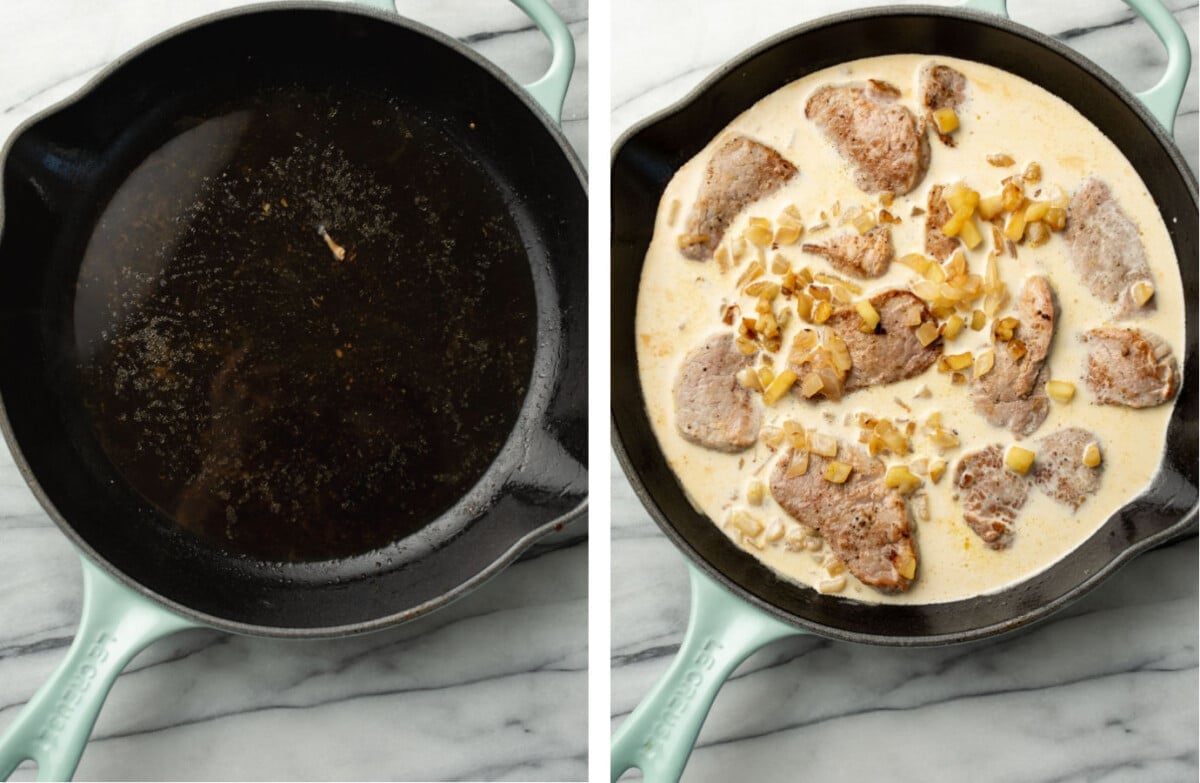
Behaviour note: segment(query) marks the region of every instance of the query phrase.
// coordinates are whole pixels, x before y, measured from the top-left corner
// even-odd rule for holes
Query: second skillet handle
[[[688,627],[679,651],[667,672],[613,735],[611,757],[611,775],[614,782],[630,768],[640,768],[646,783],[672,783],[679,780],[703,723],[720,688],[737,667],[751,654],[772,641],[803,632],[751,606],[716,583],[689,564],[692,603]]]
[[[1173,132],[1177,112],[1185,90],[1191,63],[1191,50],[1184,30],[1161,0],[1123,0],[1146,21],[1165,46],[1168,57],[1166,71],[1158,83],[1152,87],[1135,95],[1168,132]],[[961,7],[1007,17],[1007,0],[964,0]]]
[[[37,763],[37,780],[68,780],[73,775],[104,701],[113,683],[128,662],[150,643],[171,633],[198,626],[192,622],[167,611],[115,580],[82,556],[84,581],[83,611],[79,630],[64,660],[52,676],[25,706],[0,739],[0,779],[7,779],[22,762],[31,760]]]
[[[546,73],[537,80],[522,86],[557,124],[561,126],[563,106],[575,63],[575,49],[572,37],[565,23],[552,8],[547,0],[510,0],[520,9],[539,27],[549,40],[552,48],[552,59]],[[359,4],[389,11],[395,11],[395,0],[353,0]]]

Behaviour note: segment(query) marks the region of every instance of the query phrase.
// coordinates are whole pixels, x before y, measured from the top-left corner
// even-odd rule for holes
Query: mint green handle
[[[751,654],[772,641],[803,632],[772,617],[735,596],[689,564],[692,602],[688,628],[679,651],[667,672],[614,734],[611,755],[611,773],[613,782],[630,768],[640,768],[647,783],[665,783],[679,780],[703,723],[720,688],[737,667]]]
[[[1173,133],[1177,112],[1185,90],[1191,62],[1191,51],[1184,30],[1161,0],[1123,0],[1145,20],[1165,46],[1167,53],[1167,66],[1164,75],[1156,85],[1136,95],[1151,113],[1168,131]],[[1007,17],[1006,0],[964,0],[960,7]]]
[[[520,9],[539,27],[549,40],[552,48],[552,59],[546,73],[536,81],[522,86],[556,123],[561,125],[562,110],[575,62],[575,49],[572,37],[565,23],[545,0],[510,0]],[[395,11],[394,0],[352,0],[362,5],[388,11]]]
[[[73,775],[106,696],[119,673],[134,656],[152,642],[174,632],[199,626],[162,608],[118,582],[81,556],[84,580],[83,610],[80,627],[65,659],[49,680],[32,698],[0,739],[0,779],[7,779],[22,762],[32,759],[38,766],[38,780],[68,780]]]

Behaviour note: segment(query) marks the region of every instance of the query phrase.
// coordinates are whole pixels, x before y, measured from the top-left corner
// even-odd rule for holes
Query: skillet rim
[[[13,431],[5,401],[0,397],[0,429],[20,475],[47,514],[80,556],[84,556],[117,582],[156,605],[203,626],[234,634],[271,638],[334,638],[378,631],[414,620],[458,600],[500,573],[539,540],[586,515],[588,508],[587,495],[573,508],[515,538],[492,562],[436,597],[400,611],[362,621],[328,626],[298,627],[271,626],[230,620],[197,610],[151,590],[116,567],[87,542],[56,507],[35,476]],[[189,19],[138,43],[110,62],[69,95],[26,118],[13,129],[0,148],[0,173],[5,170],[12,149],[32,127],[86,99],[94,90],[131,61],[178,36],[211,24],[243,16],[318,11],[367,17],[401,27],[436,41],[484,70],[509,90],[542,125],[573,171],[587,199],[587,172],[562,130],[524,88],[496,64],[449,35],[398,13],[337,0],[282,0],[278,2],[260,2],[216,11]],[[0,188],[0,236],[4,232],[6,217],[3,188]]]
[[[690,563],[726,589],[759,610],[801,630],[836,640],[895,647],[927,647],[981,640],[1034,624],[1090,592],[1127,562],[1148,549],[1196,534],[1200,495],[1178,521],[1123,548],[1100,567],[1060,595],[1002,620],[962,631],[917,636],[853,631],[831,626],[794,614],[746,589],[710,562],[675,528],[636,469],[621,434],[618,411],[610,402],[610,444],[634,493],[657,526]],[[629,126],[614,143],[610,157],[610,173],[616,166],[620,155],[633,138],[692,106],[717,84],[764,53],[789,40],[818,32],[821,28],[883,17],[936,17],[981,24],[1027,39],[1070,61],[1117,95],[1157,140],[1190,191],[1194,207],[1198,200],[1196,173],[1192,173],[1173,138],[1136,96],[1107,71],[1066,44],[1006,17],[954,7],[915,5],[876,7],[839,12],[796,25],[748,47],[718,67],[681,98]],[[1197,345],[1191,340],[1179,365],[1185,374],[1189,362],[1194,362]],[[616,321],[610,324],[610,344],[618,343]],[[1106,527],[1113,516],[1136,501],[1137,497],[1110,513]],[[731,553],[743,551],[728,541]],[[1009,591],[1003,590],[983,595],[998,596]],[[610,250],[612,243],[612,217],[610,213]],[[951,604],[924,604],[915,606],[933,607]],[[1185,310],[1185,320],[1197,316]],[[1026,580],[1008,588],[1017,590]],[[634,428],[641,428],[644,421],[637,421]],[[641,380],[636,380],[639,399]],[[978,601],[979,596],[962,602]]]

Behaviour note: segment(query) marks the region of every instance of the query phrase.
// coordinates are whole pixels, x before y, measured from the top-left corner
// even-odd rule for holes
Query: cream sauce
[[[949,469],[937,484],[925,479],[929,518],[913,518],[919,565],[908,592],[887,596],[849,577],[841,595],[868,602],[938,603],[994,592],[1049,567],[1092,535],[1113,511],[1146,488],[1160,462],[1171,405],[1141,410],[1095,405],[1082,379],[1083,348],[1076,337],[1087,329],[1111,322],[1112,313],[1088,291],[1070,264],[1066,241],[1059,232],[1040,248],[1020,245],[1017,259],[1001,256],[1000,271],[1012,299],[1000,316],[1012,311],[1025,277],[1035,273],[1047,276],[1056,292],[1061,312],[1048,361],[1051,379],[1073,381],[1077,392],[1070,403],[1051,402],[1050,415],[1031,437],[1021,440],[975,413],[967,389],[933,368],[917,378],[849,394],[839,403],[801,401],[791,393],[764,411],[764,426],[791,419],[856,446],[860,428],[846,422],[848,412],[919,421],[940,410],[946,426],[956,431],[963,445],[944,454]],[[751,541],[726,521],[734,510],[746,510],[766,526],[795,531],[799,526],[767,495],[761,506],[750,505],[745,494],[752,481],[767,483],[778,453],[761,442],[739,454],[720,453],[686,442],[675,429],[672,388],[684,355],[712,334],[730,330],[720,319],[724,305],[738,301],[744,314],[753,314],[753,298],[738,295],[737,282],[754,250],[723,274],[715,261],[693,262],[681,256],[677,244],[712,153],[729,138],[742,134],[775,148],[798,167],[799,173],[785,188],[742,211],[725,236],[740,236],[752,215],[774,219],[789,205],[799,206],[807,230],[799,243],[777,249],[793,266],[845,277],[820,257],[800,251],[802,242],[820,242],[854,229],[830,217],[827,230],[811,231],[834,205],[879,209],[878,199],[855,188],[848,166],[803,113],[807,98],[818,86],[882,79],[901,89],[901,102],[919,115],[918,72],[931,58],[925,55],[898,55],[860,60],[814,73],[771,94],[743,113],[674,176],[664,193],[640,282],[636,322],[639,373],[650,419],[664,455],[696,508],[722,527],[730,537],[784,577],[813,587],[830,578],[825,552],[790,551],[782,539],[768,544],[762,535]],[[1127,214],[1137,223],[1155,277],[1157,309],[1131,323],[1166,338],[1177,354],[1184,344],[1183,294],[1172,244],[1152,197],[1133,167],[1104,135],[1064,101],[1025,80],[986,65],[952,58],[935,58],[966,75],[968,86],[953,149],[931,136],[931,166],[921,184],[889,208],[903,223],[891,226],[897,257],[924,250],[924,216],[910,217],[912,206],[924,207],[929,186],[961,180],[984,196],[999,192],[1002,178],[1020,173],[1031,160],[1041,164],[1043,191],[1056,184],[1071,193],[1090,175],[1104,179]],[[1032,486],[1010,549],[991,550],[969,529],[953,496],[953,472],[959,456],[989,443],[1020,444],[1036,452],[1038,439],[1067,426],[1081,426],[1095,433],[1105,461],[1101,488],[1074,513]],[[920,276],[894,260],[884,278],[862,282],[863,299],[888,288],[907,288]],[[989,344],[991,321],[979,332],[966,328],[943,348],[944,353],[978,352]],[[982,274],[992,243],[988,226],[977,219],[985,238],[967,257],[971,273]],[[792,338],[804,324],[794,317],[784,330],[783,348],[770,357],[776,372],[784,369]],[[940,455],[919,431],[913,438],[915,453],[901,459],[885,453],[887,464]],[[1003,151],[1016,161],[1010,168],[991,167],[985,156]]]

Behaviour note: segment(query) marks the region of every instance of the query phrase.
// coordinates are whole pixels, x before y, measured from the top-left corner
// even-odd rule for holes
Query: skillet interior
[[[496,571],[534,538],[580,510],[586,496],[586,197],[581,169],[567,146],[519,88],[490,65],[433,31],[389,17],[304,6],[287,10],[235,12],[164,37],[118,65],[79,99],[30,125],[12,141],[5,161],[0,266],[0,321],[7,335],[0,349],[0,380],[5,432],[18,464],[51,515],[78,546],[128,584],[197,619],[229,630],[280,635],[336,634],[367,630],[416,615],[451,599]],[[496,183],[527,258],[536,305],[536,355],[520,415],[495,460],[463,498],[419,531],[369,555],[289,565],[227,554],[177,529],[119,479],[95,443],[71,389],[72,295],[81,256],[98,213],[137,163],[217,101],[227,105],[266,87],[299,82],[329,89],[362,90],[415,105]]]
[[[1186,302],[1198,301],[1196,184],[1180,155],[1155,121],[1109,76],[1059,43],[1010,22],[963,11],[911,7],[844,14],[795,29],[757,47],[717,73],[682,104],[630,132],[616,147],[612,171],[612,410],[614,447],[633,487],[660,527],[696,564],[735,593],[781,619],[833,638],[892,645],[916,645],[970,640],[1016,628],[1041,617],[1090,589],[1121,563],[1146,548],[1193,529],[1197,499],[1197,315],[1194,308],[1186,312],[1186,351],[1182,362],[1184,382],[1169,427],[1164,465],[1148,492],[1115,512],[1095,535],[1064,560],[1030,580],[999,593],[951,603],[922,606],[873,606],[824,595],[780,579],[759,561],[733,544],[713,523],[693,509],[662,456],[647,419],[637,371],[634,328],[637,288],[661,193],[673,174],[736,116],[772,91],[814,71],[857,58],[900,53],[940,54],[987,63],[1023,77],[1066,99],[1114,142],[1139,171],[1159,205],[1180,262]]]

